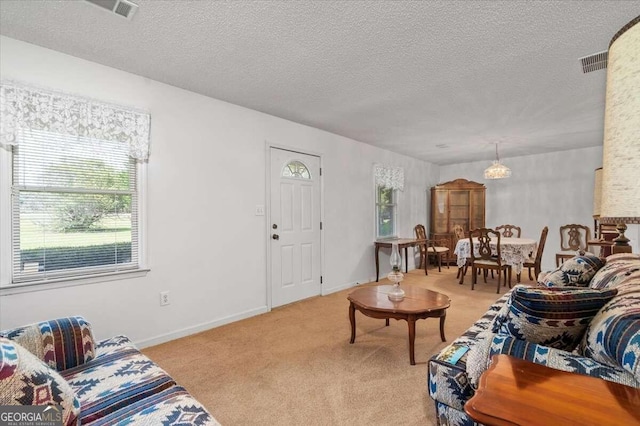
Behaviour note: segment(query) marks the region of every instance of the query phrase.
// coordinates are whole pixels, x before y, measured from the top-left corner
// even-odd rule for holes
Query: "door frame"
[[[318,152],[307,150],[302,150],[296,147],[273,143],[265,139],[265,232],[266,258],[266,301],[267,311],[272,311],[272,295],[271,266],[272,255],[271,248],[271,186],[271,150],[272,148],[318,157],[319,159],[321,173],[319,181],[320,185],[320,204],[319,209],[320,221],[324,224],[324,176],[322,172],[323,164],[323,155]],[[324,229],[321,229],[320,236],[320,276],[323,277],[324,263]],[[324,291],[325,287],[321,281],[320,291],[320,295],[325,295]]]

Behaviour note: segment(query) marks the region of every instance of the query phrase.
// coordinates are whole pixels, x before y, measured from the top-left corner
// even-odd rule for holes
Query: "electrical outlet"
[[[169,305],[170,303],[169,291],[163,291],[161,292],[160,293],[160,305],[163,306]]]
[[[257,216],[264,216],[265,214],[265,209],[264,205],[256,205],[255,214]]]

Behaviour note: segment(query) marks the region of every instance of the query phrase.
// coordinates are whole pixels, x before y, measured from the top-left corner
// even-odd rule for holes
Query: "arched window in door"
[[[297,160],[293,160],[284,166],[282,172],[282,176],[287,178],[308,179],[312,179],[309,171],[305,164]]]

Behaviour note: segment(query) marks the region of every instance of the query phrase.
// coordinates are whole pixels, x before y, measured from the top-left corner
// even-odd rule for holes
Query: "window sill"
[[[144,277],[151,269],[137,269],[134,270],[101,274],[88,277],[88,276],[69,277],[47,280],[25,283],[11,284],[0,287],[0,297],[17,294],[51,290],[61,288],[95,284],[97,283],[111,281]]]

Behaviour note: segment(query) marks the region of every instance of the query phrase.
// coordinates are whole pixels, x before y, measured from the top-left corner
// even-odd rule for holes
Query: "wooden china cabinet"
[[[450,262],[455,260],[454,250],[458,239],[455,235],[453,229],[455,225],[460,225],[467,236],[470,230],[485,227],[485,185],[464,179],[457,179],[452,181],[440,184],[431,188],[430,238],[445,242],[450,249]]]

